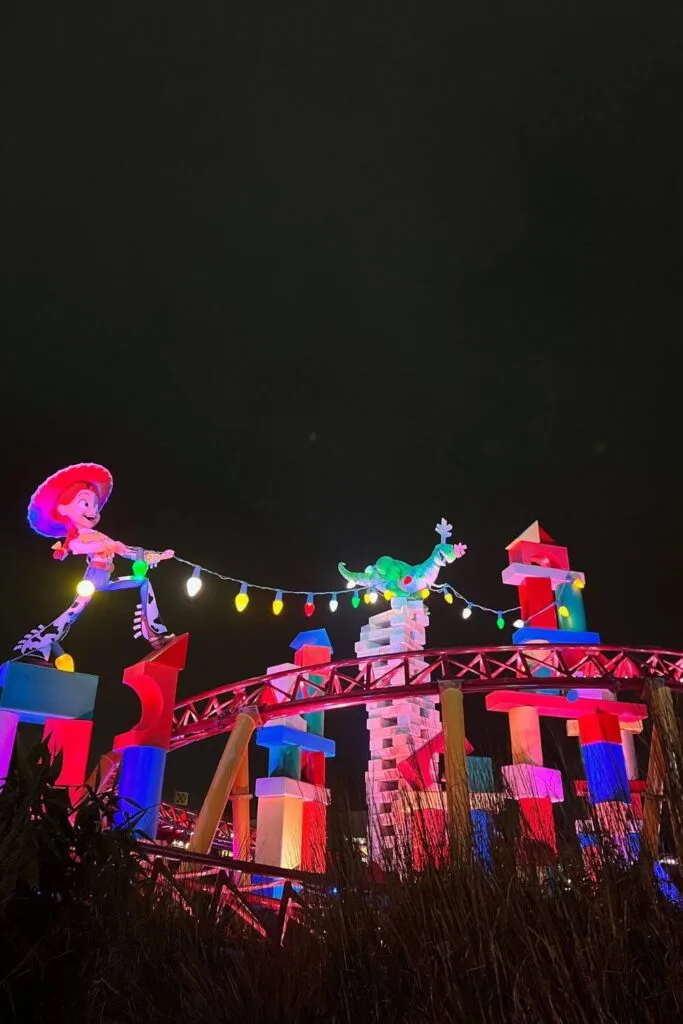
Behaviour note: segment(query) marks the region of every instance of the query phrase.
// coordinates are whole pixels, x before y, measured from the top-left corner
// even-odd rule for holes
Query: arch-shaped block
[[[153,652],[136,664],[125,669],[123,676],[123,684],[128,686],[138,695],[141,706],[140,720],[129,730],[114,738],[113,751],[119,751],[136,746],[155,747],[168,751],[172,731],[173,713],[179,672],[185,667],[189,635],[185,634],[168,644],[158,652]]]

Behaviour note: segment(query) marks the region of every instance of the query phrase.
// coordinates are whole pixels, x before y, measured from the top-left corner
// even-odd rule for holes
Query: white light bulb
[[[79,597],[86,598],[90,598],[94,593],[96,588],[92,581],[83,578],[78,584],[76,590]]]
[[[186,588],[187,592],[190,597],[195,597],[201,589],[202,583],[199,566],[193,569],[192,575],[186,580]]]
[[[515,629],[520,629],[524,628],[525,624],[524,620],[520,618],[519,618],[515,620],[514,619],[513,626]]]
[[[353,581],[349,580],[346,584],[346,589],[353,589],[355,585]]]
[[[462,616],[465,620],[470,618],[472,614],[472,609],[470,605],[467,605],[462,611]]]
[[[370,591],[369,594],[369,600],[371,604],[372,604],[376,603],[378,599],[378,595],[376,591]]]
[[[329,608],[331,612],[335,613],[338,607],[338,602],[337,595],[333,594],[329,602]]]

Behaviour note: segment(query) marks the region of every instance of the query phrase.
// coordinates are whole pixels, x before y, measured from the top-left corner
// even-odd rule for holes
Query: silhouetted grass
[[[403,846],[400,868],[374,880],[359,859],[340,822],[332,830],[329,894],[303,894],[299,922],[289,925],[282,945],[262,939],[229,914],[218,929],[204,902],[194,900],[192,915],[167,886],[152,890],[142,851],[129,831],[102,828],[113,809],[110,801],[87,800],[72,822],[53,782],[55,770],[41,751],[31,759],[22,756],[0,795],[0,910],[1,1021],[196,1022],[446,1022],[588,1022],[674,1021],[683,1013],[683,914],[662,896],[645,859],[629,868],[607,859],[597,884],[585,875],[575,836],[560,837],[559,869],[518,868],[514,835],[507,831],[494,843],[492,871],[470,858],[417,872],[410,845]]]

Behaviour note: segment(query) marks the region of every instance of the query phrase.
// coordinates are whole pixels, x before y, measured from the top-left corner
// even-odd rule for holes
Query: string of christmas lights
[[[349,582],[346,590],[296,590],[251,583],[242,579],[220,573],[178,556],[173,556],[177,562],[191,567],[192,571],[186,582],[187,593],[192,598],[198,595],[202,587],[202,575],[211,576],[225,582],[234,584],[239,588],[234,600],[236,610],[241,613],[247,609],[250,601],[250,591],[264,592],[273,595],[271,608],[274,615],[279,616],[284,609],[286,597],[305,598],[304,613],[309,619],[317,611],[316,598],[327,599],[330,612],[335,613],[339,606],[339,596],[349,592],[351,606],[356,610],[361,604],[360,588]],[[475,611],[496,615],[496,626],[502,631],[507,623],[507,616],[521,610],[519,605],[503,609],[497,609],[471,600],[447,583],[435,585],[422,591],[419,596],[425,601],[432,593],[440,593],[447,604],[452,605],[456,599],[463,604],[461,614],[464,619],[469,619]],[[538,611],[526,621],[517,617],[511,624],[516,630],[530,624],[531,619],[554,606],[554,602]],[[370,605],[379,601],[380,594],[377,590],[367,589],[363,595],[363,602]],[[558,609],[559,616],[568,617],[568,609],[562,604]],[[390,591],[385,591],[382,596],[389,602],[396,595]],[[583,587],[583,581],[573,579],[573,585],[578,589]]]

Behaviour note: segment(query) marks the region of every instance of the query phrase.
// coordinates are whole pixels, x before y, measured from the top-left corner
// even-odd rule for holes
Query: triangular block
[[[514,540],[505,549],[509,551],[520,542],[525,542],[551,544],[555,543],[554,539],[548,534],[540,524],[538,520],[536,520]]]

